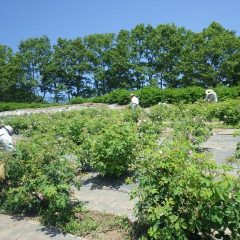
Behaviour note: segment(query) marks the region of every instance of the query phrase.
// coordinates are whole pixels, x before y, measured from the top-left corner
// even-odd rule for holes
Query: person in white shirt
[[[131,100],[130,105],[132,109],[135,109],[139,104],[139,99],[133,94],[131,94]]]
[[[2,147],[7,151],[13,151],[14,149],[12,137],[13,132],[13,128],[10,126],[0,126],[0,147]]]

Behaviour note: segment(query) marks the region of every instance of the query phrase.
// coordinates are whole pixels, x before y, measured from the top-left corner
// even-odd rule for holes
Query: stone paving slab
[[[39,221],[31,219],[24,218],[20,219],[15,218],[11,216],[0,214],[0,240],[84,240],[84,238],[79,237],[69,234],[64,234],[62,233],[58,230],[54,228],[42,226]]]
[[[110,179],[104,178],[97,175],[97,173],[91,173],[86,176],[83,179],[82,185],[80,191],[73,187],[74,193],[74,197],[80,201],[84,202],[87,209],[97,211],[115,214],[117,215],[126,216],[131,220],[135,220],[134,212],[133,210],[138,199],[131,200],[129,195],[131,190],[137,185],[135,184],[131,184],[129,185],[125,183],[123,179],[115,180],[114,181]]]
[[[233,135],[236,130],[237,129],[231,128],[226,128],[228,129],[220,128],[216,128],[212,130],[213,135],[217,135],[215,134],[220,135]]]
[[[237,143],[240,142],[240,137],[238,136],[233,136],[234,133],[236,129],[213,129],[213,135],[204,143],[200,145],[200,147],[207,150],[213,154],[213,159],[219,164],[227,164],[227,159],[235,154]],[[234,168],[238,168],[240,167],[235,164],[231,164]]]
[[[114,190],[94,189],[90,189],[87,187],[81,187],[81,191],[75,191],[74,197],[85,203],[87,208],[88,209],[103,212],[115,214],[121,216],[126,216],[131,220],[135,220],[135,218],[133,212],[134,207],[137,201],[135,200],[130,200],[130,197],[128,193],[121,192]]]

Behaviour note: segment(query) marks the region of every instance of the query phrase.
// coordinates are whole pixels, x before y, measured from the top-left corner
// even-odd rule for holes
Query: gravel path
[[[126,108],[127,106],[128,105],[122,106],[120,106],[116,104],[111,104],[111,105],[99,103],[85,103],[83,104],[77,104],[71,105],[57,106],[42,108],[26,109],[22,109],[11,111],[0,112],[0,119],[1,117],[12,116],[16,116],[33,114],[40,113],[46,113],[63,112],[75,110],[80,110],[88,108],[100,108],[119,109]]]

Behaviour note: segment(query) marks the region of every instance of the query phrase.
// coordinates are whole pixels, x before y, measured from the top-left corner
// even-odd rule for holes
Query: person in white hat
[[[130,97],[131,95],[131,100],[130,105],[132,109],[135,109],[139,104],[139,99],[134,95],[136,94],[131,94]]]
[[[215,92],[211,89],[207,89],[205,93],[206,93],[205,101],[212,102],[218,102],[218,98],[216,92]]]
[[[13,151],[14,149],[12,137],[13,132],[13,128],[10,126],[0,126],[0,148],[1,146],[7,151]]]

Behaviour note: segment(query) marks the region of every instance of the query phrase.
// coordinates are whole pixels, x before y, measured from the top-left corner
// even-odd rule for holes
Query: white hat
[[[214,92],[212,89],[207,89],[205,93],[208,94],[210,94]]]
[[[11,136],[13,133],[13,128],[10,126],[5,126],[5,127]]]

